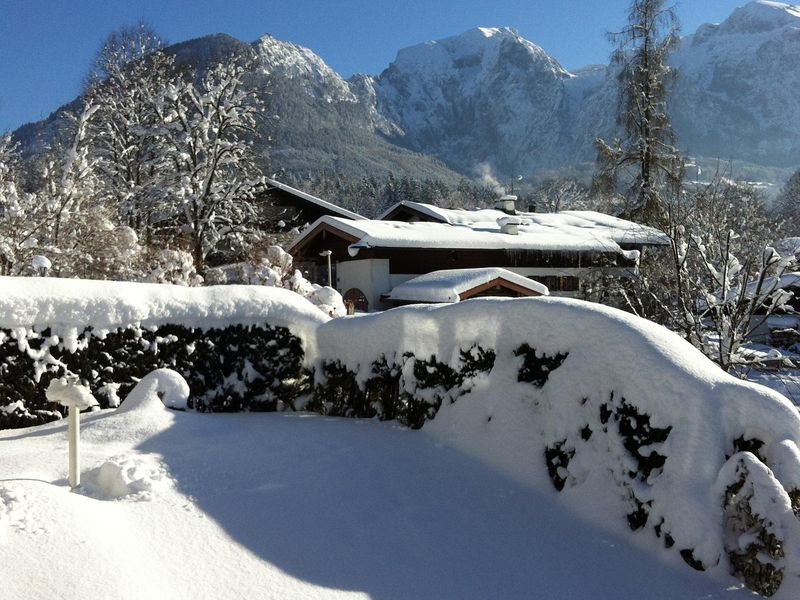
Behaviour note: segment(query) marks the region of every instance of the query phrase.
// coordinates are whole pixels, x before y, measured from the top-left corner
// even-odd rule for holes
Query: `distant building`
[[[543,284],[555,295],[578,295],[582,279],[591,273],[601,272],[624,277],[637,269],[639,255],[644,247],[668,244],[666,236],[657,230],[603,214],[589,211],[567,211],[559,213],[516,212],[513,198],[503,198],[496,209],[466,210],[444,209],[423,203],[403,202],[392,207],[378,220],[354,220],[324,215],[302,232],[287,248],[298,264],[321,282],[327,272],[325,251],[330,251],[335,287],[363,310],[379,310],[393,306],[390,296],[397,286],[415,277],[436,271],[456,269],[502,268]]]
[[[270,216],[273,223],[284,223],[279,228],[287,231],[293,228],[312,223],[323,216],[333,216],[355,220],[365,219],[365,217],[307,193],[271,178],[267,178],[265,187],[257,196],[257,200],[267,203],[272,207]]]

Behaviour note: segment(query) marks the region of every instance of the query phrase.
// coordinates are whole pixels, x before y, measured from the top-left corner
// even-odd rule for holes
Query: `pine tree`
[[[627,25],[620,32],[611,34],[610,39],[617,47],[611,58],[612,69],[616,69],[619,89],[618,122],[625,135],[609,143],[598,138],[595,143],[599,170],[595,180],[595,189],[607,191],[616,189],[619,184],[626,186],[627,214],[651,224],[660,224],[666,213],[667,195],[678,193],[683,177],[682,160],[675,146],[675,140],[666,109],[666,101],[670,86],[676,74],[667,64],[668,57],[679,41],[679,28],[674,9],[664,7],[664,0],[633,0],[629,12]]]

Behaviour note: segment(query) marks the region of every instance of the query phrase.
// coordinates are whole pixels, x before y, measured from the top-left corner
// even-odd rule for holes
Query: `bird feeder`
[[[68,375],[51,381],[46,391],[47,400],[69,408],[68,423],[69,451],[69,486],[74,488],[80,485],[80,411],[99,405],[87,386],[81,384],[78,377],[74,375]]]

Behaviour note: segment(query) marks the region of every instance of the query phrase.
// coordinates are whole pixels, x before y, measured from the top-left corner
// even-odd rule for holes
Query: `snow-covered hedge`
[[[278,410],[306,390],[303,338],[313,339],[314,328],[328,318],[307,301],[289,290],[256,286],[228,286],[197,288],[165,285],[36,278],[0,278],[0,428],[23,427],[61,418],[56,406],[48,403],[44,391],[51,380],[70,372],[82,378],[103,406],[116,406],[140,379],[156,368],[172,367],[188,380],[191,390],[190,406],[199,410],[225,411],[248,410]]]
[[[660,545],[667,554],[697,569],[733,573],[763,595],[773,595],[787,577],[796,580],[787,588],[797,590],[800,561],[800,412],[784,398],[770,390],[729,377],[692,346],[661,327],[607,307],[562,299],[529,299],[481,299],[444,307],[406,307],[360,318],[330,321],[317,330],[318,361],[316,409],[331,414],[396,417],[533,485],[551,487],[580,514],[605,526],[630,528],[644,545]]]
[[[0,418],[6,426],[21,415],[33,422],[51,417],[36,402],[49,380],[68,369],[87,380],[98,398],[109,404],[152,368],[171,367],[188,378],[194,408],[216,410],[303,408],[324,414],[395,419],[460,449],[531,485],[556,490],[560,498],[584,517],[606,527],[632,529],[638,542],[697,569],[734,574],[762,594],[788,598],[800,585],[800,412],[778,393],[729,377],[689,344],[659,326],[603,306],[555,298],[479,299],[442,307],[404,307],[380,314],[329,320],[311,304],[287,290],[254,286],[231,286],[189,289],[175,286],[0,278]]]

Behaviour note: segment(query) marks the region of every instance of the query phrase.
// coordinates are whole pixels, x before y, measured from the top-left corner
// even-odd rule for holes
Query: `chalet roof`
[[[373,248],[403,248],[497,250],[591,251],[609,253],[626,253],[615,240],[609,227],[574,218],[533,221],[522,220],[517,234],[502,233],[500,224],[495,221],[484,221],[463,225],[435,222],[412,222],[369,220],[365,219],[356,221],[336,217],[324,216],[303,231],[292,243],[289,248],[290,253],[304,246],[304,242],[323,230],[339,232],[351,242],[349,249],[352,256],[356,255],[360,249]],[[484,211],[495,213],[498,219],[509,216],[499,211]]]
[[[498,280],[506,282],[529,291],[533,295],[548,295],[549,291],[546,286],[536,281],[502,268],[474,268],[436,271],[416,277],[394,287],[388,296],[389,300],[434,303],[451,303],[459,301],[461,295],[482,285]]]
[[[348,219],[355,220],[361,220],[367,218],[354,212],[345,209],[330,202],[321,199],[295,188],[271,178],[266,178],[266,183],[270,186],[292,195],[303,201],[313,204],[322,209],[334,215]]]
[[[594,211],[563,211],[556,213],[540,213],[517,211],[515,215],[525,222],[529,222],[529,228],[534,229],[538,226],[564,231],[584,230],[591,235],[602,233],[619,244],[636,245],[665,245],[669,243],[667,236],[657,229]],[[468,227],[475,229],[485,229],[487,225],[496,223],[498,219],[509,216],[502,211],[494,209],[448,209],[429,204],[407,201],[403,201],[394,205],[378,217],[379,221],[388,218],[393,214],[405,209],[414,213],[422,219],[440,223]]]

